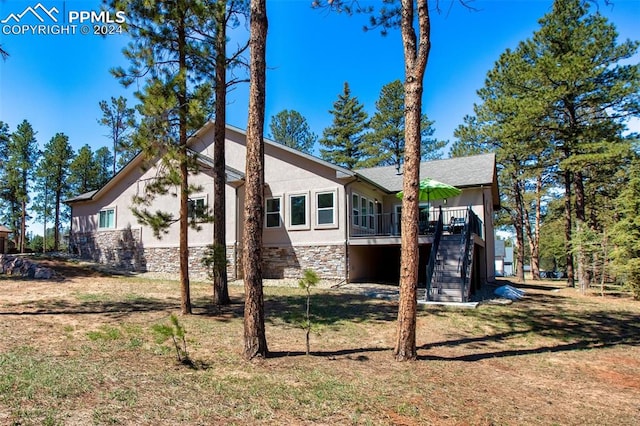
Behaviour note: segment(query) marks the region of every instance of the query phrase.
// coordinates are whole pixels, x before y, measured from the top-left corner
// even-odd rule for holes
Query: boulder
[[[32,279],[43,279],[48,280],[56,277],[56,273],[50,268],[40,266],[35,262],[30,259],[16,256],[6,255],[0,255],[0,273],[8,275],[12,275]]]

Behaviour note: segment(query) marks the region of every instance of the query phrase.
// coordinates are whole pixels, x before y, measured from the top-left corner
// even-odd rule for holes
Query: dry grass
[[[493,424],[640,425],[640,304],[623,295],[581,296],[569,288],[555,290],[552,283],[526,287],[527,298],[509,306],[483,305],[474,310],[428,306],[420,309],[418,324],[419,361],[404,363],[393,362],[391,351],[394,342],[396,303],[336,290],[315,290],[312,302],[315,327],[311,342],[312,356],[305,356],[304,331],[297,326],[304,309],[305,292],[294,288],[265,287],[269,359],[253,362],[242,361],[242,287],[231,286],[232,305],[218,310],[209,305],[210,285],[193,283],[194,316],[179,317],[186,330],[189,352],[196,365],[191,368],[177,363],[171,342],[160,342],[152,326],[167,322],[170,314],[180,312],[177,282],[110,276],[78,268],[66,268],[67,279],[60,282],[24,281],[0,276],[0,424],[40,425],[165,424],[302,424],[487,425]]]

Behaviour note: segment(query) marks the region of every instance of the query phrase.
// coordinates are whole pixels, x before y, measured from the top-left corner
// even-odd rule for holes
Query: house
[[[9,247],[8,240],[8,236],[12,231],[5,226],[4,225],[0,225],[0,254],[6,254],[8,251]]]
[[[496,276],[513,276],[513,247],[507,247],[504,240],[495,240],[495,260]]]
[[[495,242],[495,268],[497,276],[504,276],[504,260],[506,256],[505,241],[496,239]]]
[[[399,274],[400,233],[399,222],[401,201],[395,196],[402,186],[402,176],[392,167],[349,170],[265,139],[265,215],[263,241],[263,277],[268,278],[298,277],[305,268],[313,268],[321,277],[352,282],[364,281],[397,282]],[[65,201],[71,206],[70,248],[80,256],[129,270],[178,272],[178,226],[174,224],[161,239],[156,238],[149,227],[139,225],[130,208],[133,196],[142,194],[146,185],[154,179],[156,168],[142,169],[142,157],[137,156],[101,188]],[[453,218],[480,224],[473,237],[473,263],[474,281],[494,280],[493,211],[499,204],[494,154],[422,163],[421,174],[459,187],[463,193],[451,200],[441,200],[420,207],[426,222],[448,222]],[[228,274],[232,280],[242,276],[241,260],[243,226],[244,182],[246,134],[238,128],[227,126],[225,142],[226,158],[226,223]],[[190,202],[200,206],[208,206],[212,199],[213,122],[209,122],[189,139],[189,147],[200,163],[200,173],[191,176],[190,183],[201,187],[202,191],[191,195]],[[200,232],[189,231],[190,273],[205,274],[199,260],[207,245],[212,243],[213,223],[203,223]],[[435,235],[425,231],[420,236],[421,283],[426,283],[426,267]],[[153,200],[158,209],[178,212],[177,198],[169,194]]]

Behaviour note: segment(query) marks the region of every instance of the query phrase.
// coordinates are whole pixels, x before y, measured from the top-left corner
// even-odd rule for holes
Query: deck
[[[401,218],[401,213],[383,213],[385,214],[350,215],[350,222],[349,245],[374,245],[378,244],[391,245],[400,244],[401,238],[400,226]],[[443,233],[451,235],[462,234],[468,217],[468,208],[457,208],[437,210],[433,209],[430,213],[426,208],[421,208],[419,215],[419,244],[432,244],[439,215],[442,214]],[[473,226],[477,233],[482,239],[482,223],[477,223]],[[474,220],[480,221],[475,215]]]

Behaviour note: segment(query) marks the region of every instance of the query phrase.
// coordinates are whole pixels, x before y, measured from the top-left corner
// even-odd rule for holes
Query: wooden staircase
[[[429,292],[429,301],[452,302],[463,302],[463,285],[461,273],[461,260],[464,250],[464,244],[459,235],[443,235],[440,242],[436,256],[436,262]]]
[[[473,269],[474,245],[472,239],[469,217],[467,217],[465,228],[461,234],[446,234],[439,229],[434,239],[433,252],[430,259],[427,273],[428,277],[426,296],[426,301],[445,302],[465,302],[469,301]]]

